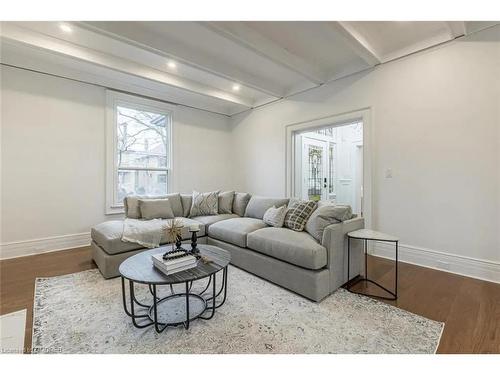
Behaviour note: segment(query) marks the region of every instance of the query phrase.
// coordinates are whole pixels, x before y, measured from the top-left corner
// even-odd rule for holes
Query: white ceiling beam
[[[200,70],[207,72],[219,77],[233,81],[268,95],[278,98],[285,96],[285,88],[272,82],[267,79],[255,75],[250,72],[242,70],[232,65],[227,62],[202,53],[198,50],[163,35],[157,35],[141,29],[138,25],[129,25],[130,22],[122,21],[124,22],[115,22],[111,25],[88,22],[79,23],[79,25],[95,32],[97,32],[153,52]]]
[[[242,22],[199,22],[199,24],[225,38],[230,40],[243,47],[305,78],[315,84],[319,84],[324,83],[327,78],[326,73],[317,68],[312,64],[300,57],[291,53],[282,46],[266,37],[257,31],[246,25]]]
[[[373,66],[377,65],[381,63],[381,59],[376,52],[372,47],[360,33],[348,22],[343,22],[340,21],[336,22],[326,22],[332,31],[336,31],[343,39],[346,43],[352,50],[355,53],[367,63],[368,65]]]
[[[217,89],[158,70],[130,61],[119,58],[84,47],[78,46],[68,42],[32,31],[12,24],[2,23],[2,40],[7,40],[13,42],[31,46],[57,54],[71,57],[78,60],[83,61],[135,76],[186,90],[195,93],[227,101],[227,102],[239,104],[249,108],[253,107],[253,101],[248,99],[236,96]]]
[[[455,21],[451,22],[445,22],[450,32],[450,35],[452,39],[465,35],[466,35],[466,26],[465,22],[461,21]]]
[[[94,85],[108,89],[121,91],[135,95],[143,96],[180,105],[207,111],[221,115],[228,116],[237,111],[247,110],[248,108],[239,104],[231,103],[216,98],[194,93],[171,86],[167,88],[164,84],[109,69],[65,56],[55,54],[50,51],[44,50],[28,45],[23,45],[16,42],[12,43],[5,39],[0,38],[2,51],[0,62],[6,66],[17,68],[83,83]]]

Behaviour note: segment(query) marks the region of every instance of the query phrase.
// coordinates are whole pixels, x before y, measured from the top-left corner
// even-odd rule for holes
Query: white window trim
[[[124,213],[123,203],[116,203],[116,185],[118,177],[117,154],[116,113],[115,108],[119,105],[166,115],[170,123],[168,128],[170,144],[167,157],[168,162],[167,183],[167,192],[170,192],[172,186],[173,164],[173,140],[172,135],[174,106],[157,101],[110,90],[106,90],[106,132],[105,136],[106,144],[106,197],[105,214],[119,214]]]
[[[371,124],[371,108],[361,109],[330,116],[312,119],[307,121],[291,124],[285,126],[286,136],[286,162],[285,179],[286,195],[289,197],[295,197],[295,156],[296,151],[295,134],[306,131],[310,131],[327,126],[339,126],[344,125],[349,122],[354,122],[357,120],[362,120],[363,124],[363,216],[365,220],[365,228],[371,228],[373,223],[372,212],[372,189],[373,185],[372,176],[372,158],[374,157],[372,147],[373,130]]]

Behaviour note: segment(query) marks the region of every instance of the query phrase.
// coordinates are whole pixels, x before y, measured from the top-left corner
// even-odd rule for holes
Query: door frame
[[[313,119],[296,123],[285,125],[285,146],[285,157],[286,163],[285,168],[285,189],[287,197],[296,197],[294,181],[296,180],[295,171],[296,135],[305,131],[310,131],[328,126],[340,126],[345,125],[351,122],[359,121],[363,121],[363,216],[365,219],[365,228],[372,228],[373,223],[372,210],[372,196],[373,192],[372,167],[372,162],[374,155],[372,148],[373,131],[371,121],[371,107],[360,109],[333,115]]]

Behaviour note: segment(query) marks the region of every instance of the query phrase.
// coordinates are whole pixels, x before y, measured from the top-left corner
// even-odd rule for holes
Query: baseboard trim
[[[81,247],[89,246],[91,241],[90,232],[82,233],[48,237],[44,238],[21,241],[0,244],[0,259],[8,259],[56,251],[71,249]]]
[[[446,253],[434,250],[405,244],[399,244],[399,260],[403,262],[469,277],[497,283],[500,283],[500,262],[484,260],[453,254]],[[394,244],[375,242],[372,248],[371,253],[376,256],[389,259],[394,259],[395,255]]]

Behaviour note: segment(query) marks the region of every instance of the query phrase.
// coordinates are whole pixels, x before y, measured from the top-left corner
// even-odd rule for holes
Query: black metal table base
[[[381,285],[375,281],[368,278],[368,269],[367,258],[368,254],[367,249],[367,239],[355,238],[356,239],[363,240],[364,244],[364,253],[365,273],[365,277],[356,279],[352,282],[350,279],[350,252],[351,240],[352,238],[348,236],[348,250],[347,281],[344,286],[345,289],[355,294],[378,298],[392,301],[397,300],[398,274],[398,241],[378,240],[376,241],[387,242],[391,242],[395,243],[395,277],[394,292]],[[362,292],[358,292],[351,290],[353,286],[363,281],[369,283],[373,284],[388,293],[390,297],[371,294]]]
[[[346,283],[345,288],[350,292],[356,294],[361,295],[389,300],[397,300],[397,295],[383,286],[376,282],[372,280],[365,278],[359,278],[361,279],[357,279],[353,282],[350,282]],[[370,294],[362,292],[358,292],[351,290],[352,287],[357,284],[364,281],[371,283],[375,285],[391,295],[391,297],[382,296],[378,295]]]
[[[198,319],[208,320],[213,318],[215,311],[225,303],[227,295],[227,267],[222,269],[222,281],[219,290],[217,290],[217,273],[209,276],[207,284],[202,291],[197,293],[191,292],[193,282],[183,282],[185,285],[185,291],[181,293],[175,293],[172,284],[168,284],[170,287],[170,294],[161,298],[158,296],[156,284],[148,284],[148,289],[152,297],[152,303],[148,304],[140,302],[136,299],[134,284],[133,280],[128,280],[129,284],[128,299],[126,294],[125,278],[121,277],[123,303],[125,312],[132,320],[133,325],[137,328],[145,328],[154,325],[156,331],[159,333],[163,332],[167,327],[173,327],[181,325],[188,329],[192,321]],[[181,298],[185,299],[185,318],[177,321],[159,321],[159,305],[167,305],[173,301]],[[192,311],[191,306],[193,300],[200,302],[202,307],[199,311]],[[142,310],[140,313],[136,310]]]

